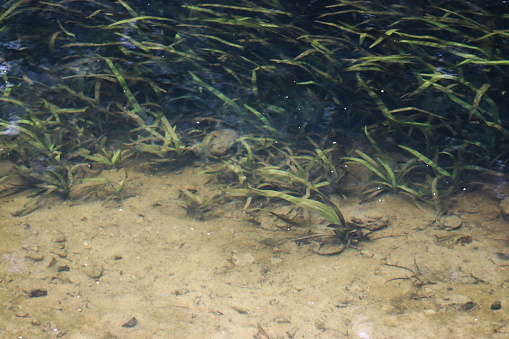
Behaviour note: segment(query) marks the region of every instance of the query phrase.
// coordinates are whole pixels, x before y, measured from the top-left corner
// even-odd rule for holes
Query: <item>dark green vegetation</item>
[[[234,129],[240,136],[228,153],[197,158],[212,164],[208,172],[215,173],[231,187],[229,195],[278,198],[312,209],[333,224],[345,225],[340,211],[327,200],[331,193],[344,193],[343,180],[348,176],[345,165],[356,163],[373,171],[373,179],[364,192],[368,199],[384,191],[405,194],[436,205],[440,215],[447,211],[446,199],[471,182],[470,173],[497,171],[506,166],[509,153],[509,29],[509,6],[501,1],[480,2],[454,1],[277,1],[166,1],[20,0],[7,2],[0,11],[0,64],[3,80],[0,90],[1,159],[16,163],[15,170],[5,175],[22,177],[24,185],[36,189],[40,197],[54,192],[67,199],[76,184],[94,176],[88,168],[119,168],[127,157],[139,156],[156,169],[172,169],[196,159],[195,145],[216,129]],[[98,179],[90,184],[101,189],[115,185]]]

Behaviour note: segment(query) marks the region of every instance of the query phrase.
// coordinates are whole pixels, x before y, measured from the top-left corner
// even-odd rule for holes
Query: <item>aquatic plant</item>
[[[345,226],[346,224],[343,214],[340,212],[339,208],[328,200],[324,203],[316,200],[303,197],[298,197],[282,192],[271,190],[262,190],[249,188],[247,189],[234,189],[226,191],[226,196],[233,197],[249,197],[258,196],[282,199],[304,208],[321,216],[329,223],[333,225]]]
[[[509,80],[508,16],[498,9],[501,3],[475,4],[462,0],[440,3],[424,0],[417,7],[381,0],[366,2],[338,0],[307,6],[307,2],[284,3],[274,0],[257,3],[246,1],[170,2],[156,6],[125,0],[105,4],[87,0],[42,2],[9,0],[0,11],[0,66],[3,84],[0,88],[1,157],[32,169],[55,169],[64,179],[83,163],[117,167],[122,159],[135,154],[156,168],[191,163],[196,135],[204,135],[218,128],[234,128],[240,134],[238,151],[209,166],[220,175],[234,175],[234,186],[279,192],[317,200],[328,189],[341,190],[342,161],[354,161],[368,167],[376,177],[367,196],[376,196],[380,191],[402,192],[426,201],[437,191],[443,202],[468,180],[469,172],[488,169],[509,158],[509,119],[506,90]],[[360,151],[342,160],[330,141],[352,140],[348,132],[366,128],[370,132],[365,142],[376,150],[372,153]],[[382,150],[388,146],[410,155],[410,162],[401,165]],[[68,191],[52,173],[39,174],[30,181],[55,179],[60,187],[49,191],[63,193]],[[279,148],[258,147],[249,138],[278,142]],[[315,132],[321,135],[320,142],[313,136]],[[383,149],[376,149],[382,139]]]
[[[365,134],[376,152],[376,156],[370,156],[359,149],[354,150],[360,157],[344,157],[343,160],[359,163],[369,169],[377,179],[371,181],[367,184],[368,188],[363,192],[366,200],[371,199],[385,191],[390,191],[396,194],[403,193],[415,198],[424,198],[421,192],[411,187],[411,175],[418,165],[416,159],[411,159],[402,164],[399,164],[390,158],[388,153],[380,148],[380,147],[371,136],[366,127]]]

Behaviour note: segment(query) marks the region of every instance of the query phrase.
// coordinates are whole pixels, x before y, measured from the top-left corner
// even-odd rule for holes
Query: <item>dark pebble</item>
[[[473,302],[469,301],[462,305],[461,304],[460,310],[466,312],[468,312],[474,309],[477,305]]]
[[[60,265],[57,269],[58,272],[66,272],[70,271],[70,270],[69,266],[65,265],[61,266]]]
[[[502,306],[500,301],[494,301],[496,302],[492,302],[494,303],[490,306],[491,310],[499,310],[503,307]]]
[[[28,295],[30,298],[34,298],[47,296],[47,290],[41,289],[34,289],[28,293]]]
[[[134,317],[132,317],[129,321],[122,325],[122,327],[131,328],[136,326],[137,324],[137,319]]]

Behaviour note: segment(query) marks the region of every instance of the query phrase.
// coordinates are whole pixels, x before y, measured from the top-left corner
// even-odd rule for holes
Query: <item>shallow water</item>
[[[214,5],[172,1],[121,1],[113,3],[82,1],[12,1],[0,9],[0,156],[0,330],[2,338],[509,338],[509,210],[506,166],[507,150],[507,34],[504,2],[475,5],[465,1],[423,2],[423,6],[392,5],[382,0],[358,4],[354,2],[226,2]],[[329,196],[353,227],[346,232],[335,209],[330,221],[287,202],[302,195],[329,209]],[[228,196],[231,189],[246,190],[247,186],[260,189],[252,199]],[[416,200],[403,195],[379,194],[384,189],[410,193]],[[446,216],[437,219],[437,209],[416,199],[435,203]],[[375,198],[364,202],[359,195],[362,190]],[[287,201],[273,199],[289,191]]]
[[[434,225],[435,211],[397,196],[384,195],[378,200],[359,205],[357,197],[337,198],[346,219],[376,220],[387,219],[391,225],[373,234],[370,241],[364,241],[336,256],[320,256],[312,251],[312,245],[297,245],[293,240],[309,230],[278,228],[279,220],[267,213],[248,215],[243,212],[244,200],[223,205],[206,214],[206,221],[196,221],[180,206],[179,189],[193,188],[203,196],[214,194],[219,187],[203,175],[198,175],[200,168],[189,168],[177,174],[151,175],[132,168],[127,189],[132,197],[103,205],[99,202],[46,201],[44,207],[25,217],[15,218],[9,214],[24,202],[24,194],[2,198],[1,292],[2,307],[0,325],[2,336],[48,338],[286,338],[402,338],[411,334],[412,338],[505,338],[508,334],[508,239],[509,223],[503,219],[497,201],[492,199],[488,191],[469,192],[458,197],[451,214],[461,218],[461,227],[449,231]],[[442,244],[437,238],[451,235],[471,237],[471,242]],[[272,206],[271,211],[286,213],[290,207]],[[29,297],[37,290],[47,291],[47,296]],[[137,321],[134,327],[123,327],[133,316]],[[501,310],[490,309],[495,301],[501,301]],[[251,223],[255,217],[260,224]]]

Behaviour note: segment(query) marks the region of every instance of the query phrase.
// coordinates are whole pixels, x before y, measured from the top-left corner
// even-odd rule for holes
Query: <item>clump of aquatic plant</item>
[[[238,189],[234,189],[226,191],[226,196],[233,197],[255,197],[257,196],[270,198],[281,199],[296,205],[302,207],[323,217],[326,221],[332,225],[345,226],[346,224],[343,214],[340,212],[339,208],[327,199],[325,203],[317,200],[304,197],[297,197],[286,193],[273,190],[263,189],[256,189],[252,188],[242,189]]]
[[[402,164],[398,163],[391,159],[386,151],[382,150],[372,137],[366,127],[365,134],[375,151],[375,155],[371,156],[358,149],[354,152],[360,157],[344,157],[343,160],[354,162],[363,165],[373,173],[374,179],[367,184],[368,188],[363,193],[366,199],[371,199],[384,192],[389,191],[396,194],[403,193],[416,198],[422,198],[422,194],[411,186],[411,180],[410,176],[417,166],[417,160],[413,158]]]
[[[124,151],[119,149],[115,150],[102,149],[97,153],[91,154],[85,149],[78,150],[80,156],[100,166],[103,166],[109,169],[114,168],[119,168],[120,164],[128,158],[134,155],[133,151],[125,149]]]
[[[258,137],[251,135],[245,135],[237,139],[238,146],[236,153],[225,159],[221,159],[219,163],[215,163],[208,164],[206,168],[202,173],[205,174],[212,174],[221,182],[227,183],[231,187],[244,187],[248,184],[256,186],[256,170],[262,166],[270,166],[270,161],[274,156],[270,150],[277,141],[269,137]]]
[[[228,183],[229,188],[242,187],[250,187],[258,189],[271,189],[297,196],[308,197],[318,194],[341,190],[341,180],[343,176],[342,170],[338,168],[341,152],[334,144],[328,148],[315,142],[310,138],[306,139],[308,148],[295,151],[290,146],[283,143],[275,143],[274,139],[246,137],[241,137],[238,141],[239,145],[237,153],[228,159],[222,159],[221,164],[211,165],[202,173],[213,174],[222,182]]]
[[[21,209],[13,213],[14,216],[23,216],[30,213],[38,208],[43,199],[54,193],[66,200],[71,193],[72,188],[83,178],[84,173],[83,168],[87,164],[79,164],[71,166],[56,166],[52,168],[30,169],[23,166],[18,168],[17,174],[22,178],[28,187],[34,190],[31,200]]]
[[[335,148],[323,149],[314,141],[308,140],[314,149],[295,152],[288,146],[279,147],[275,145],[254,156],[252,160],[241,162],[229,160],[228,162],[224,161],[222,167],[226,173],[208,171],[208,173],[223,176],[229,171],[238,178],[237,183],[229,181],[229,186],[225,193],[229,197],[248,197],[245,208],[249,206],[251,200],[258,197],[263,197],[273,201],[282,200],[306,209],[321,216],[331,225],[337,225],[337,227],[345,227],[344,217],[337,206],[329,200],[327,189],[333,185],[339,184],[341,176],[337,163],[336,152]],[[333,179],[332,183],[327,179]],[[276,215],[280,218],[284,217]]]
[[[415,191],[419,192],[421,200],[433,203],[437,212],[437,217],[440,217],[447,213],[450,208],[450,198],[455,194],[464,189],[469,185],[474,185],[478,182],[466,182],[467,173],[492,172],[488,169],[477,166],[464,164],[461,158],[461,154],[455,154],[447,151],[437,152],[432,160],[416,150],[400,145],[399,147],[412,155],[418,162],[421,176],[426,176],[419,181],[414,181]]]
[[[509,82],[508,18],[498,13],[500,3],[475,4],[462,0],[440,3],[424,0],[419,8],[385,1],[356,2],[339,0],[332,4],[317,3],[303,14],[301,2],[265,1],[261,3],[228,0],[220,3],[170,2],[157,6],[126,0],[104,3],[83,0],[73,1],[39,2],[10,0],[0,11],[0,36],[2,42],[0,101],[9,106],[0,113],[5,140],[3,156],[32,168],[71,168],[87,161],[113,168],[130,153],[117,146],[125,142],[129,148],[148,157],[151,164],[186,163],[194,140],[186,137],[195,132],[207,134],[211,129],[234,125],[236,130],[283,143],[301,138],[311,130],[329,137],[336,130],[353,130],[363,125],[402,146],[412,159],[401,165],[375,148],[375,155],[358,151],[356,161],[369,168],[376,178],[368,195],[374,196],[384,190],[400,192],[424,199],[437,192],[444,197],[455,192],[469,171],[508,159],[509,124],[505,92]],[[335,151],[307,140],[275,149],[252,149],[251,143],[239,141],[239,152],[222,160],[217,173],[234,179],[234,186],[279,192],[293,196],[315,199],[327,189],[340,187],[342,176]],[[93,142],[104,135],[115,142],[115,151],[107,154]],[[32,25],[18,25],[29,18],[40,26],[40,37],[31,30]],[[20,136],[8,136],[15,130]]]

